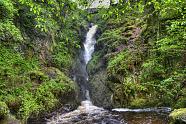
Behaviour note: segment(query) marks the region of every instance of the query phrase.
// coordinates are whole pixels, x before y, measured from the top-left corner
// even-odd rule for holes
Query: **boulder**
[[[176,109],[172,112],[171,112],[169,116],[170,116],[170,124],[186,124],[186,108],[179,108],[181,109]]]

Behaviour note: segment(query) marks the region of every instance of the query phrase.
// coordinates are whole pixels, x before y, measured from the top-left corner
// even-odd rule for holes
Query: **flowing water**
[[[89,61],[90,61],[92,54],[94,51],[94,46],[96,43],[95,35],[97,30],[97,25],[92,25],[87,33],[85,42],[84,43],[83,59],[80,64],[78,69],[79,71],[75,76],[75,80],[78,84],[80,88],[80,93],[82,101],[81,104],[76,110],[62,114],[60,114],[57,116],[51,118],[51,119],[47,120],[47,124],[168,124],[168,114],[171,110],[168,108],[138,109],[114,109],[111,111],[95,106],[92,104],[91,99],[89,95],[88,82],[88,75],[86,71],[86,66]]]

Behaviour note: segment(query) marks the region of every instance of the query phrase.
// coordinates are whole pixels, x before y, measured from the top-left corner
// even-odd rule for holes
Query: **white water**
[[[61,116],[54,117],[50,120],[48,120],[47,124],[57,124],[55,123],[68,124],[74,123],[72,121],[79,116],[83,114],[88,114],[87,118],[89,118],[90,119],[92,115],[96,115],[101,114],[106,112],[108,112],[103,109],[93,105],[90,98],[89,92],[86,88],[85,94],[86,100],[81,102],[81,106],[80,106],[75,110],[71,112],[60,115]],[[86,39],[84,43],[84,55],[83,55],[86,66],[87,65],[89,61],[90,61],[92,57],[92,53],[94,52],[94,46],[96,43],[95,35],[97,30],[98,25],[93,25],[95,26],[90,27],[88,33],[87,31]],[[88,82],[88,79],[87,80]]]
[[[89,29],[89,30],[86,35],[86,39],[83,45],[84,45],[84,56],[83,54],[84,60],[86,64],[87,65],[90,60],[91,60],[93,52],[94,52],[94,47],[96,43],[95,35],[97,30],[98,25],[97,27],[97,25],[92,25]],[[81,102],[81,106],[79,106],[77,110],[80,110],[82,114],[83,113],[92,113],[94,110],[96,113],[97,109],[98,111],[102,111],[104,109],[100,108],[99,108],[93,105],[90,98],[89,91],[90,90],[86,90],[85,93],[86,100]],[[87,80],[88,82],[88,78],[87,76]]]
[[[81,105],[75,110],[67,113],[61,114],[57,114],[57,116],[53,116],[51,119],[47,120],[47,124],[127,124],[129,121],[129,124],[135,123],[136,124],[167,124],[160,118],[158,121],[158,116],[153,115],[149,114],[148,118],[146,114],[134,116],[135,114],[133,113],[147,112],[166,113],[170,111],[170,109],[168,108],[158,108],[136,109],[118,108],[112,109],[112,111],[122,113],[120,114],[127,112],[133,112],[127,116],[122,116],[129,120],[126,122],[117,115],[101,108],[93,105],[91,101],[88,89],[85,88],[85,94],[86,100],[81,102]],[[86,40],[84,44],[84,59],[86,66],[92,57],[92,53],[94,52],[94,46],[96,42],[95,36],[97,29],[97,25],[93,25],[95,26],[90,27],[88,33],[87,31]]]
[[[112,109],[112,111],[119,112],[165,112],[166,113],[171,112],[171,108],[167,107],[159,107],[155,108],[150,108],[138,109],[134,109],[122,108],[118,108]]]
[[[85,48],[84,55],[84,59],[86,64],[89,62],[92,57],[92,53],[94,52],[94,46],[96,43],[95,34],[97,30],[97,25],[93,25],[95,26],[90,27],[88,33],[87,31],[86,39],[84,43],[84,50]]]

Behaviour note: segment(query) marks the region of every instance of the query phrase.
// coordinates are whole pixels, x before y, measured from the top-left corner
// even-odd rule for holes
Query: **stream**
[[[75,80],[79,86],[80,88],[81,104],[76,110],[69,112],[61,114],[56,115],[58,116],[53,116],[52,118],[47,120],[47,124],[168,124],[168,114],[170,113],[171,109],[166,107],[156,108],[136,109],[132,109],[118,108],[110,110],[106,110],[102,108],[95,106],[91,101],[91,99],[89,95],[88,82],[88,75],[86,70],[86,66],[91,59],[92,54],[94,51],[94,46],[96,43],[95,35],[97,30],[98,25],[95,25],[91,24],[91,25],[88,32],[87,31],[86,39],[84,43],[84,47],[82,56],[82,60],[78,68],[79,70],[75,76]]]

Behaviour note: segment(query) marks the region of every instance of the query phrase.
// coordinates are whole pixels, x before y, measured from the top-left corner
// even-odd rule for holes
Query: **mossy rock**
[[[29,74],[31,80],[35,82],[35,83],[39,83],[39,84],[48,79],[47,75],[46,75],[41,71],[31,71]]]
[[[58,69],[54,67],[48,67],[44,69],[44,71],[48,77],[58,83],[63,84],[64,84],[64,92],[60,93],[62,92],[57,92],[57,90],[54,91],[55,93],[56,94],[62,98],[62,103],[74,102],[76,105],[77,100],[76,95],[77,97],[78,91],[79,90],[77,84],[73,81],[64,73]]]
[[[135,100],[134,98],[130,104],[131,107],[134,108],[142,108],[147,106],[147,99],[141,98],[135,98]]]
[[[171,119],[170,124],[186,124],[186,108],[179,108],[181,109],[176,109],[172,112],[171,112],[169,116],[170,116]]]
[[[112,108],[113,104],[112,106],[112,98],[111,100],[112,93],[110,87],[108,85],[106,70],[102,69],[104,70],[99,71],[92,76],[91,77],[89,82],[90,90],[91,99],[94,105],[105,108]]]
[[[103,56],[101,52],[95,52],[93,55],[92,59],[91,60],[88,64],[87,66],[87,70],[89,74],[94,74],[101,69],[102,69],[102,68],[104,65],[104,60],[102,56]]]
[[[60,82],[65,84],[69,84],[67,85],[72,86],[73,89],[74,87],[73,88],[74,82],[64,73],[58,69],[54,67],[48,67],[44,69],[44,70],[46,74],[46,76],[47,74],[50,79],[54,79],[55,81]]]
[[[7,105],[11,111],[16,111],[14,112],[18,111],[21,105],[21,99],[17,97],[11,95],[7,95],[6,100],[5,101]]]
[[[5,118],[8,114],[9,113],[9,109],[5,102],[0,102],[0,119],[1,119]]]

